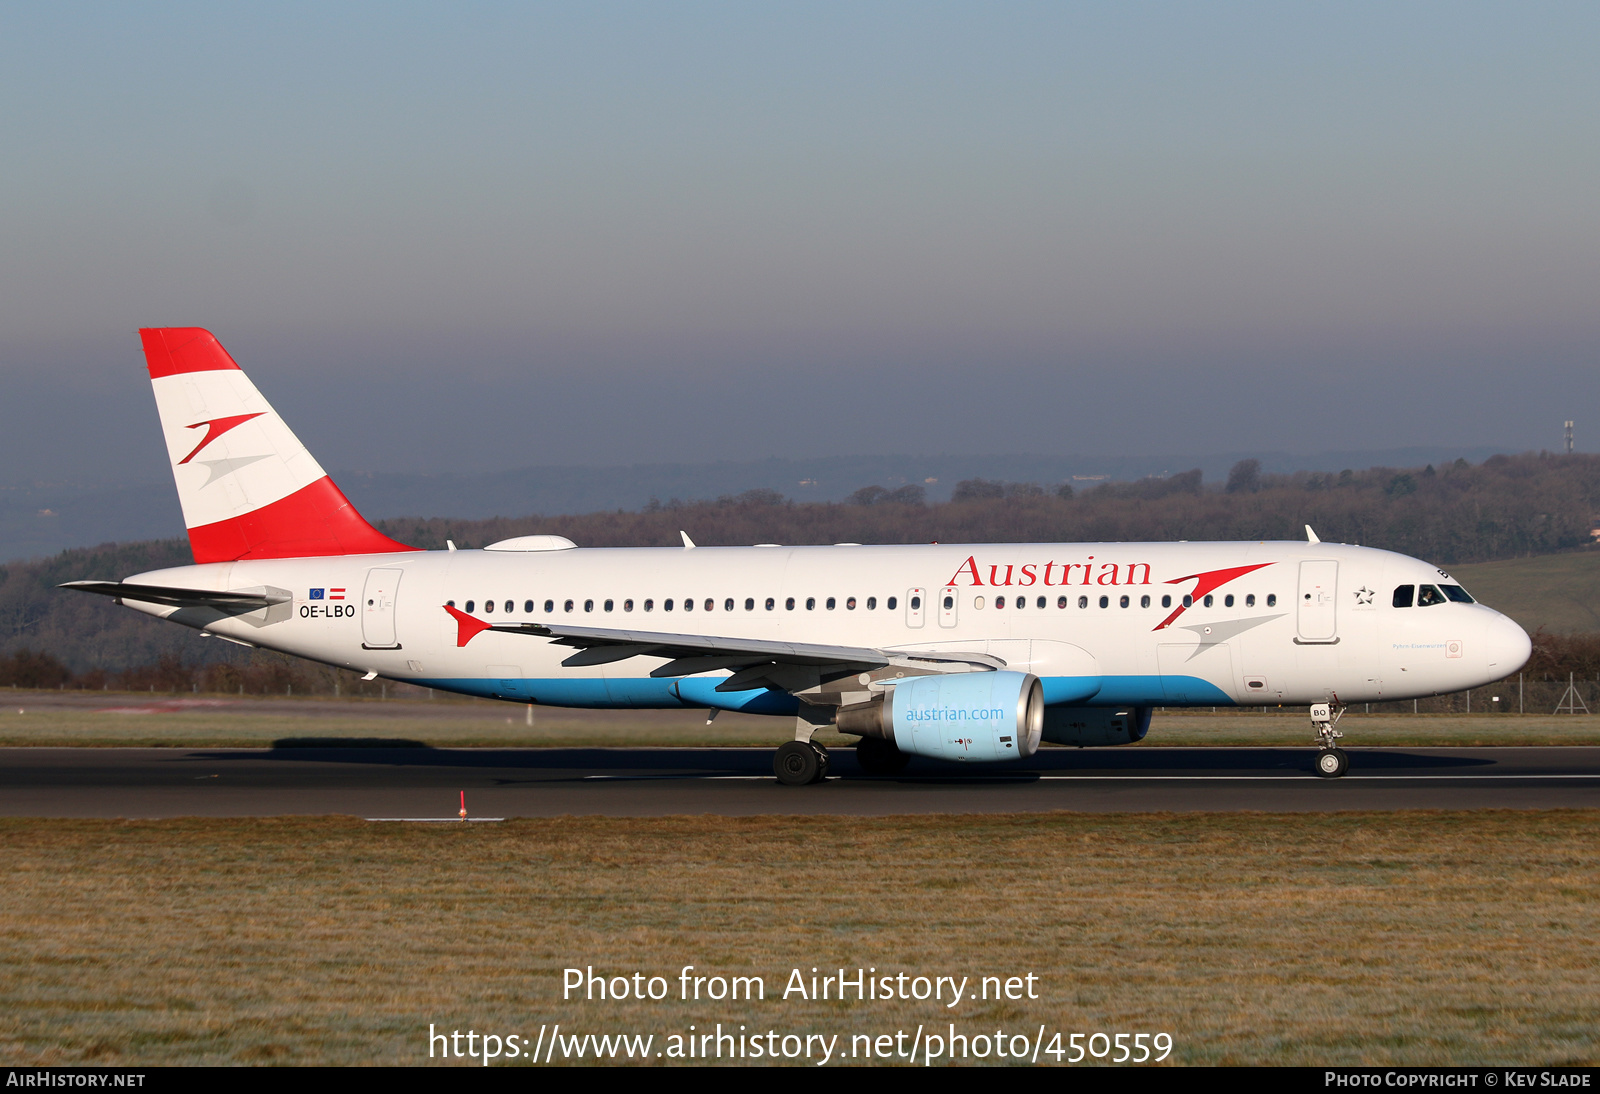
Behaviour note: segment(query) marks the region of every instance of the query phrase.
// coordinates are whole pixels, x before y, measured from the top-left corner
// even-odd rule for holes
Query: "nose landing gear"
[[[1341,778],[1349,769],[1349,756],[1335,744],[1344,735],[1335,728],[1345,708],[1335,697],[1328,703],[1311,704],[1310,716],[1316,736],[1314,742],[1318,747],[1315,763],[1315,771],[1321,778]]]

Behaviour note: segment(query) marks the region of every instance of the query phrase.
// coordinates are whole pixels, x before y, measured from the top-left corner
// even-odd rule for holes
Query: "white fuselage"
[[[573,647],[525,634],[485,631],[460,644],[460,630],[445,603],[493,624],[543,623],[891,650],[945,650],[987,654],[1042,678],[1047,703],[1089,705],[1265,705],[1410,699],[1487,684],[1519,669],[1529,653],[1528,637],[1512,620],[1475,602],[1393,607],[1395,587],[1451,584],[1449,577],[1426,563],[1387,551],[1320,543],[1246,542],[489,550],[353,555],[212,563],[137,575],[130,582],[220,591],[268,589],[291,595],[287,603],[238,617],[133,603],[128,606],[230,638],[337,666],[437,688],[522,702],[589,707],[721,707],[779,714],[794,709],[790,696],[761,691],[716,693],[725,670],[685,679],[651,677],[666,658],[641,655],[598,666],[563,667]]]

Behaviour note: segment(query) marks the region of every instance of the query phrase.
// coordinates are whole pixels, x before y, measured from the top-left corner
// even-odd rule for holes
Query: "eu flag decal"
[[[325,588],[313,588],[309,590],[309,600],[321,600],[325,598]]]

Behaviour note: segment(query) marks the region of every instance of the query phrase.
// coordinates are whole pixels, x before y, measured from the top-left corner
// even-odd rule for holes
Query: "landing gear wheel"
[[[1329,748],[1318,751],[1316,758],[1316,772],[1320,777],[1332,779],[1341,777],[1349,770],[1349,756],[1340,748]]]
[[[774,772],[780,784],[791,786],[801,786],[816,782],[825,772],[823,755],[819,755],[819,748],[803,741],[787,741],[777,749],[774,759]]]
[[[880,738],[864,737],[856,744],[856,759],[863,771],[868,775],[881,776],[897,774],[909,764],[910,756],[898,749],[893,743]]]

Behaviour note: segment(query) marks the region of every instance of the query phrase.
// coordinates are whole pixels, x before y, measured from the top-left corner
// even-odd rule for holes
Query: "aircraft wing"
[[[58,588],[72,589],[115,598],[182,608],[206,607],[232,614],[254,611],[289,602],[293,596],[286,592],[256,591],[209,591],[108,581],[86,581],[63,582]]]
[[[757,685],[757,680],[784,686],[785,669],[809,670],[825,677],[836,677],[908,662],[927,662],[933,672],[940,663],[992,670],[1004,667],[1004,661],[987,655],[951,651],[881,650],[873,648],[782,642],[729,637],[588,627],[558,623],[490,624],[446,605],[458,624],[458,646],[464,646],[477,634],[488,631],[553,639],[555,644],[576,647],[577,651],[561,663],[568,667],[604,665],[637,656],[667,657],[669,662],[650,672],[653,677],[686,676],[714,670],[734,670],[735,674],[717,690],[737,690]]]

